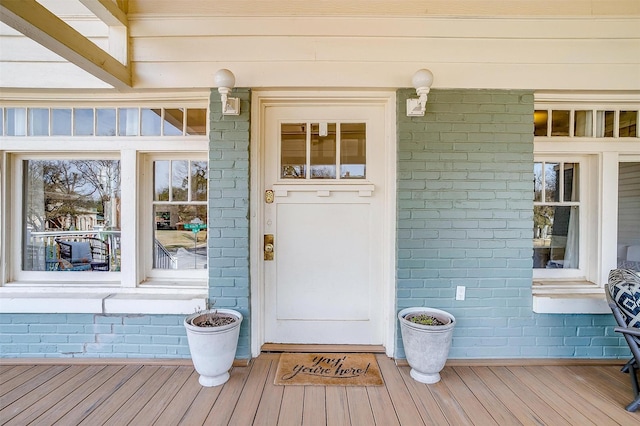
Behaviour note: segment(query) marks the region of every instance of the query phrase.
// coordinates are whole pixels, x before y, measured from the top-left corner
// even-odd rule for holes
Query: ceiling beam
[[[128,20],[127,16],[119,7],[116,3],[111,0],[79,0],[82,4],[100,19],[109,26],[128,26]]]
[[[0,4],[0,21],[1,21],[103,81],[121,90],[131,88],[132,80],[129,68],[100,48],[34,0],[3,0]]]

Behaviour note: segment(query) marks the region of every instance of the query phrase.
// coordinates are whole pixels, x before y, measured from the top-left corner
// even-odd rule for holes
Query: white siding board
[[[27,37],[22,36],[18,37],[0,37],[0,48],[2,61],[13,62],[17,61],[38,62],[54,62],[65,61],[62,57],[58,55]],[[94,39],[90,40],[99,47],[105,51],[108,47],[108,39]]]
[[[510,0],[317,0],[313,1],[303,0],[219,0],[215,1],[187,0],[136,0],[129,3],[129,14],[179,15],[244,16],[335,16],[339,15],[360,16],[531,16],[622,16],[640,12],[640,4],[635,0]]]
[[[112,88],[111,86],[96,78],[74,65],[67,62],[49,62],[45,63],[27,62],[0,62],[0,75],[1,87],[8,88],[61,88],[65,89],[70,88],[86,88],[90,89],[99,88]]]
[[[208,62],[184,62],[180,63],[142,62],[136,63],[134,69],[134,86],[141,89],[167,87],[169,82],[177,87],[212,87],[214,72],[222,67],[232,69],[236,77],[236,86],[256,88],[268,87],[279,88],[291,87],[334,88],[342,87],[363,88],[386,88],[411,87],[411,77],[417,69],[427,66],[435,73],[433,88],[480,88],[550,90],[640,90],[640,64],[619,65],[599,64],[587,66],[580,64],[569,65],[561,64],[495,64],[485,63],[469,64],[422,62],[393,63],[389,62],[336,62],[302,61],[298,62],[284,61],[248,62],[214,61]]]
[[[550,64],[625,64],[638,62],[629,52],[640,52],[640,40],[616,40],[617,49],[612,51],[610,42],[602,40],[555,40],[445,39],[441,38],[433,39],[362,37],[213,37],[182,37],[178,38],[137,38],[132,57],[134,62],[172,62],[195,61],[204,62],[210,60],[259,62],[264,61],[309,60],[347,62],[351,61],[374,62],[413,62],[417,61],[449,63]]]
[[[625,19],[568,19],[564,18],[550,19],[537,19],[519,18],[515,19],[465,18],[405,18],[381,17],[373,18],[351,17],[227,17],[223,18],[202,16],[188,17],[156,17],[146,17],[130,18],[130,35],[135,38],[150,37],[223,36],[317,36],[424,37],[475,38],[538,39],[594,39],[640,38],[639,20]]]

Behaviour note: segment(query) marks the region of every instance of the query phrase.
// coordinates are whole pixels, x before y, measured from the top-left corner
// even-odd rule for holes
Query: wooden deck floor
[[[185,425],[443,425],[640,425],[640,413],[628,413],[623,407],[633,399],[628,376],[620,372],[618,366],[447,366],[442,374],[442,381],[434,385],[422,385],[409,377],[409,367],[397,367],[394,361],[381,354],[377,355],[385,383],[383,387],[274,386],[273,382],[279,354],[262,354],[247,367],[234,367],[229,382],[219,388],[202,388],[197,381],[198,377],[190,365],[111,364],[107,365],[57,365],[49,363],[36,363],[32,365],[9,365],[10,360],[0,360],[0,424],[19,425]]]

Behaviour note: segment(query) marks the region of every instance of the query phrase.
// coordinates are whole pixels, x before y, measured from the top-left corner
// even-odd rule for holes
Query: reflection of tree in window
[[[109,226],[117,226],[117,218],[110,215],[111,209],[105,209],[111,202],[119,202],[120,180],[119,162],[112,160],[74,160],[70,161],[60,160],[30,160],[27,167],[28,173],[28,184],[26,197],[27,203],[27,223],[33,230],[60,229],[72,229],[79,230],[85,226],[80,225],[82,217],[88,215],[103,215]],[[97,221],[93,220],[94,226]]]

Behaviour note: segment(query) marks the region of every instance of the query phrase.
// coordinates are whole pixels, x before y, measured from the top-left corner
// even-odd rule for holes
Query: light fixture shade
[[[433,81],[433,75],[431,71],[427,69],[421,69],[416,71],[412,78],[412,83],[414,88],[418,89],[419,88],[424,88],[424,87],[428,88],[432,85]]]
[[[226,69],[220,69],[215,73],[214,78],[214,83],[215,87],[220,87],[233,88],[235,84],[235,76],[230,70]]]

